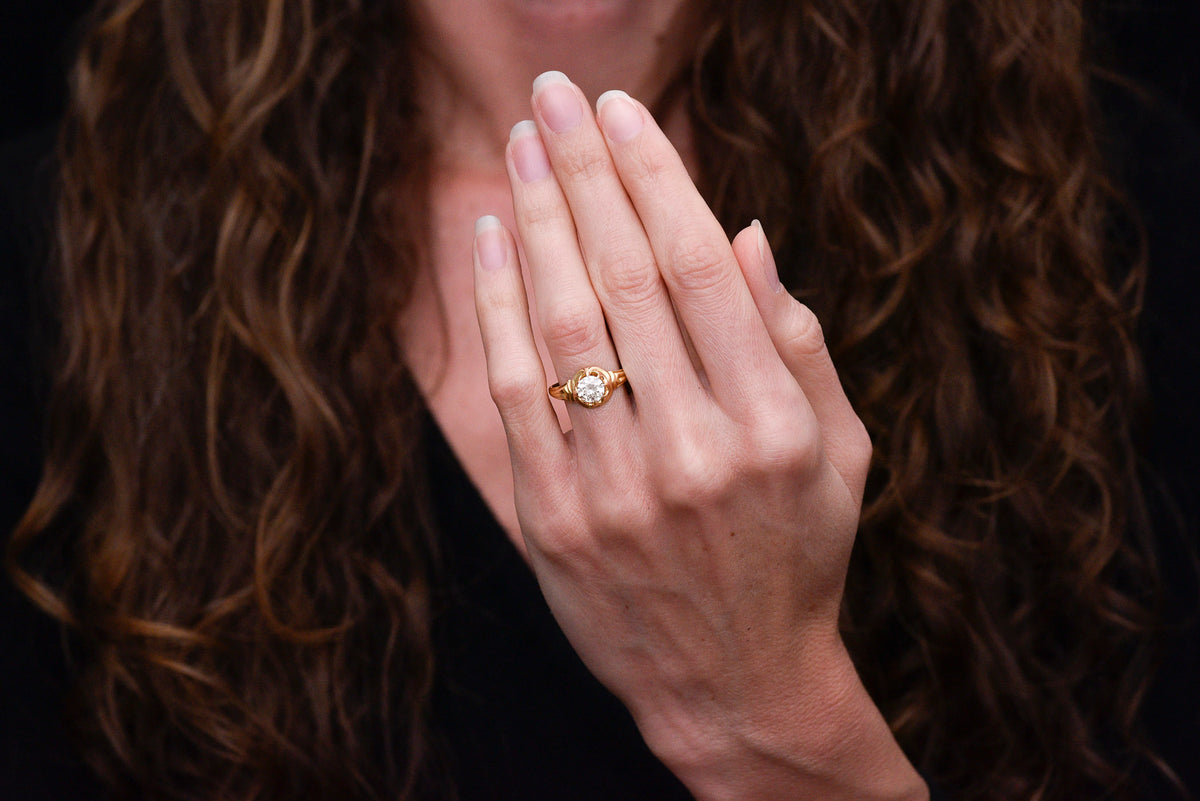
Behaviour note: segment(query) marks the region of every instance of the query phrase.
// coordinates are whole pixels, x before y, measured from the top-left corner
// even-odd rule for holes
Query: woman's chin
[[[644,21],[648,22],[662,16],[663,7],[679,5],[677,0],[575,0],[507,0],[513,9],[532,30],[549,33],[556,31],[564,35],[589,32],[598,33]]]

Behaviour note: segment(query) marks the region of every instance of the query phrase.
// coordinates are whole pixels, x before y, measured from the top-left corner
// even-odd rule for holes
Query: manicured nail
[[[583,112],[581,101],[566,75],[557,71],[549,71],[538,76],[533,83],[533,95],[538,109],[547,126],[556,133],[564,133],[578,126],[582,122]]]
[[[601,126],[611,140],[620,143],[627,142],[640,133],[644,125],[641,111],[634,104],[626,93],[620,90],[610,90],[601,95],[597,100],[596,107]]]
[[[760,221],[756,219],[751,222],[757,231],[757,241],[759,254],[763,267],[768,286],[775,292],[780,292],[783,288],[778,276],[777,266]]]
[[[490,215],[485,215],[477,220],[475,226],[475,246],[476,254],[480,267],[486,271],[496,271],[502,269],[507,261],[507,250],[501,223],[497,217]]]
[[[514,165],[518,175],[523,182],[530,183],[540,180],[551,174],[551,168],[534,121],[526,120],[517,123],[510,132],[510,143]]]

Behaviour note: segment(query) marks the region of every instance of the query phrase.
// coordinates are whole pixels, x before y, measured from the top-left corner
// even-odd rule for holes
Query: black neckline
[[[441,552],[439,603],[434,618],[434,633],[437,667],[432,714],[436,740],[443,742],[447,764],[462,801],[481,799],[573,799],[577,801],[608,799],[691,799],[685,788],[649,751],[626,708],[590,674],[557,625],[529,568],[457,459],[431,412],[424,428],[430,492]]]

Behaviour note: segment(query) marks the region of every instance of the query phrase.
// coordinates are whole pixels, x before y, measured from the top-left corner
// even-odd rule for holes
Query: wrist
[[[879,710],[869,696],[838,637],[824,649],[806,648],[809,657],[784,688],[758,698],[743,697],[735,708],[713,702],[688,703],[648,720],[639,717],[639,723],[652,749],[700,801],[762,801],[799,798],[928,801],[928,788],[901,750]]]

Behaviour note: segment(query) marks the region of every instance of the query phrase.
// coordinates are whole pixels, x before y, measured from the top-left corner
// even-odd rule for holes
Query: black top
[[[688,793],[649,753],[625,709],[586,671],[552,618],[533,577],[430,421],[427,427],[429,468],[440,529],[448,534],[443,546],[449,601],[435,619],[435,644],[440,668],[433,698],[436,726],[463,801],[563,799],[687,799]],[[1200,796],[1200,642],[1194,617],[1196,581],[1187,567],[1187,540],[1169,532],[1182,530],[1194,545],[1200,541],[1200,419],[1195,399],[1200,396],[1200,316],[1193,307],[1200,295],[1200,137],[1182,117],[1160,110],[1149,118],[1130,102],[1114,101],[1112,118],[1122,137],[1116,148],[1117,162],[1128,165],[1124,179],[1144,216],[1151,245],[1152,270],[1142,334],[1155,411],[1145,450],[1151,470],[1174,493],[1175,507],[1155,495],[1153,506],[1169,594],[1168,617],[1178,626],[1168,634],[1166,663],[1149,699],[1145,717],[1157,747]],[[48,131],[9,145],[0,154],[0,434],[0,530],[9,531],[36,482],[39,381],[45,370],[29,343],[45,251],[35,234],[45,230],[47,204],[34,196],[36,165],[44,163],[51,139]],[[56,628],[2,581],[0,585],[0,801],[99,798],[99,789],[74,756],[57,713],[68,676]],[[1172,524],[1174,507],[1183,516],[1183,529]]]
[[[524,801],[531,799],[666,801],[692,798],[675,777],[650,754],[625,707],[588,672],[552,616],[534,576],[463,471],[432,419],[427,426],[431,486],[440,530],[443,566],[450,600],[434,619],[435,651],[439,666],[432,703],[435,732],[449,751],[450,769],[463,801]]]

